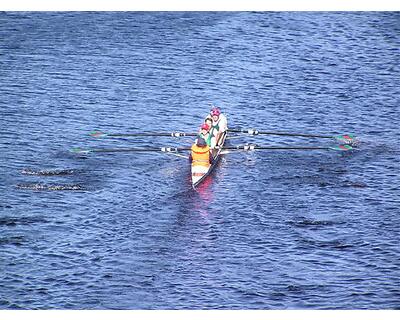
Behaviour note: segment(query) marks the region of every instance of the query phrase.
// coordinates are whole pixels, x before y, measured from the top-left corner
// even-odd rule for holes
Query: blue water
[[[400,13],[383,12],[309,13],[305,12],[121,13],[4,13],[0,13],[0,173],[0,309],[400,309],[400,181],[399,177]],[[318,151],[262,151],[225,154],[211,177],[196,191],[191,189],[189,164],[185,159],[159,153],[125,153],[76,155],[68,151],[74,147],[190,146],[192,138],[94,139],[87,134],[94,129],[110,132],[168,131],[196,131],[211,104],[219,105],[227,115],[229,127],[256,128],[260,130],[328,134],[355,133],[361,142],[354,152]],[[335,140],[269,136],[241,137],[229,141],[231,146],[250,142],[265,145],[332,146]]]

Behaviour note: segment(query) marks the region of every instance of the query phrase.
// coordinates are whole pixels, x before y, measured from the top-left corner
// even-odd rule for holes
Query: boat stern
[[[195,187],[204,179],[208,172],[211,166],[212,165],[207,166],[199,165],[192,165],[191,171],[192,177],[192,183],[193,187]]]

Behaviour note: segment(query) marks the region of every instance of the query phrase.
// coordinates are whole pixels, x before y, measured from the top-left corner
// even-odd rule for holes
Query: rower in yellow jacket
[[[212,156],[211,158],[210,148],[207,144],[204,138],[199,137],[196,143],[192,145],[191,149],[191,153],[189,157],[190,160],[192,164],[192,166],[200,166],[209,167],[212,162]]]

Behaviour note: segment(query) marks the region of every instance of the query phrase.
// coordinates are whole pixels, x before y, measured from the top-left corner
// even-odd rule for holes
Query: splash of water
[[[18,184],[16,187],[19,189],[26,190],[47,191],[68,191],[66,190],[75,191],[80,191],[85,190],[85,188],[78,184],[45,184],[38,183],[34,184]]]
[[[44,169],[40,170],[28,168],[25,168],[21,170],[21,174],[28,175],[37,175],[50,176],[69,175],[76,173],[76,170],[74,169],[50,169],[48,170]]]

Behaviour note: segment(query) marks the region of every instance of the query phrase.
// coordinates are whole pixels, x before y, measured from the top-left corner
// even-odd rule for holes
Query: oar
[[[248,134],[251,135],[267,135],[288,136],[309,137],[317,138],[334,139],[343,142],[348,143],[353,141],[356,137],[352,134],[334,135],[335,136],[330,135],[310,134],[297,133],[279,132],[259,131],[255,129],[228,129],[229,132],[242,133]]]
[[[250,145],[245,145],[229,147],[216,147],[216,149],[229,150],[242,150],[246,151],[259,150],[329,150],[344,151],[348,151],[354,149],[348,145],[341,145],[332,147],[328,147],[298,146],[261,146],[249,144]],[[192,149],[189,147],[160,147],[158,148],[125,148],[103,149],[87,149],[75,148],[71,149],[71,152],[84,154],[91,153],[104,153],[127,152],[172,152],[187,151]]]
[[[91,136],[96,138],[111,137],[142,137],[163,136],[181,137],[185,136],[195,136],[199,135],[196,133],[174,132],[154,132],[132,133],[106,133],[99,131],[94,131],[90,132]]]
[[[344,151],[348,151],[353,149],[351,146],[347,145],[340,145],[332,147],[306,146],[261,146],[250,144],[249,145],[245,145],[229,147],[223,147],[219,149],[226,150],[242,150],[246,151],[259,150],[327,150]]]
[[[176,152],[189,150],[192,148],[188,147],[160,147],[158,148],[125,148],[103,149],[90,149],[74,148],[70,150],[71,152],[76,153],[80,153],[84,154],[91,153],[104,153],[125,152]]]

